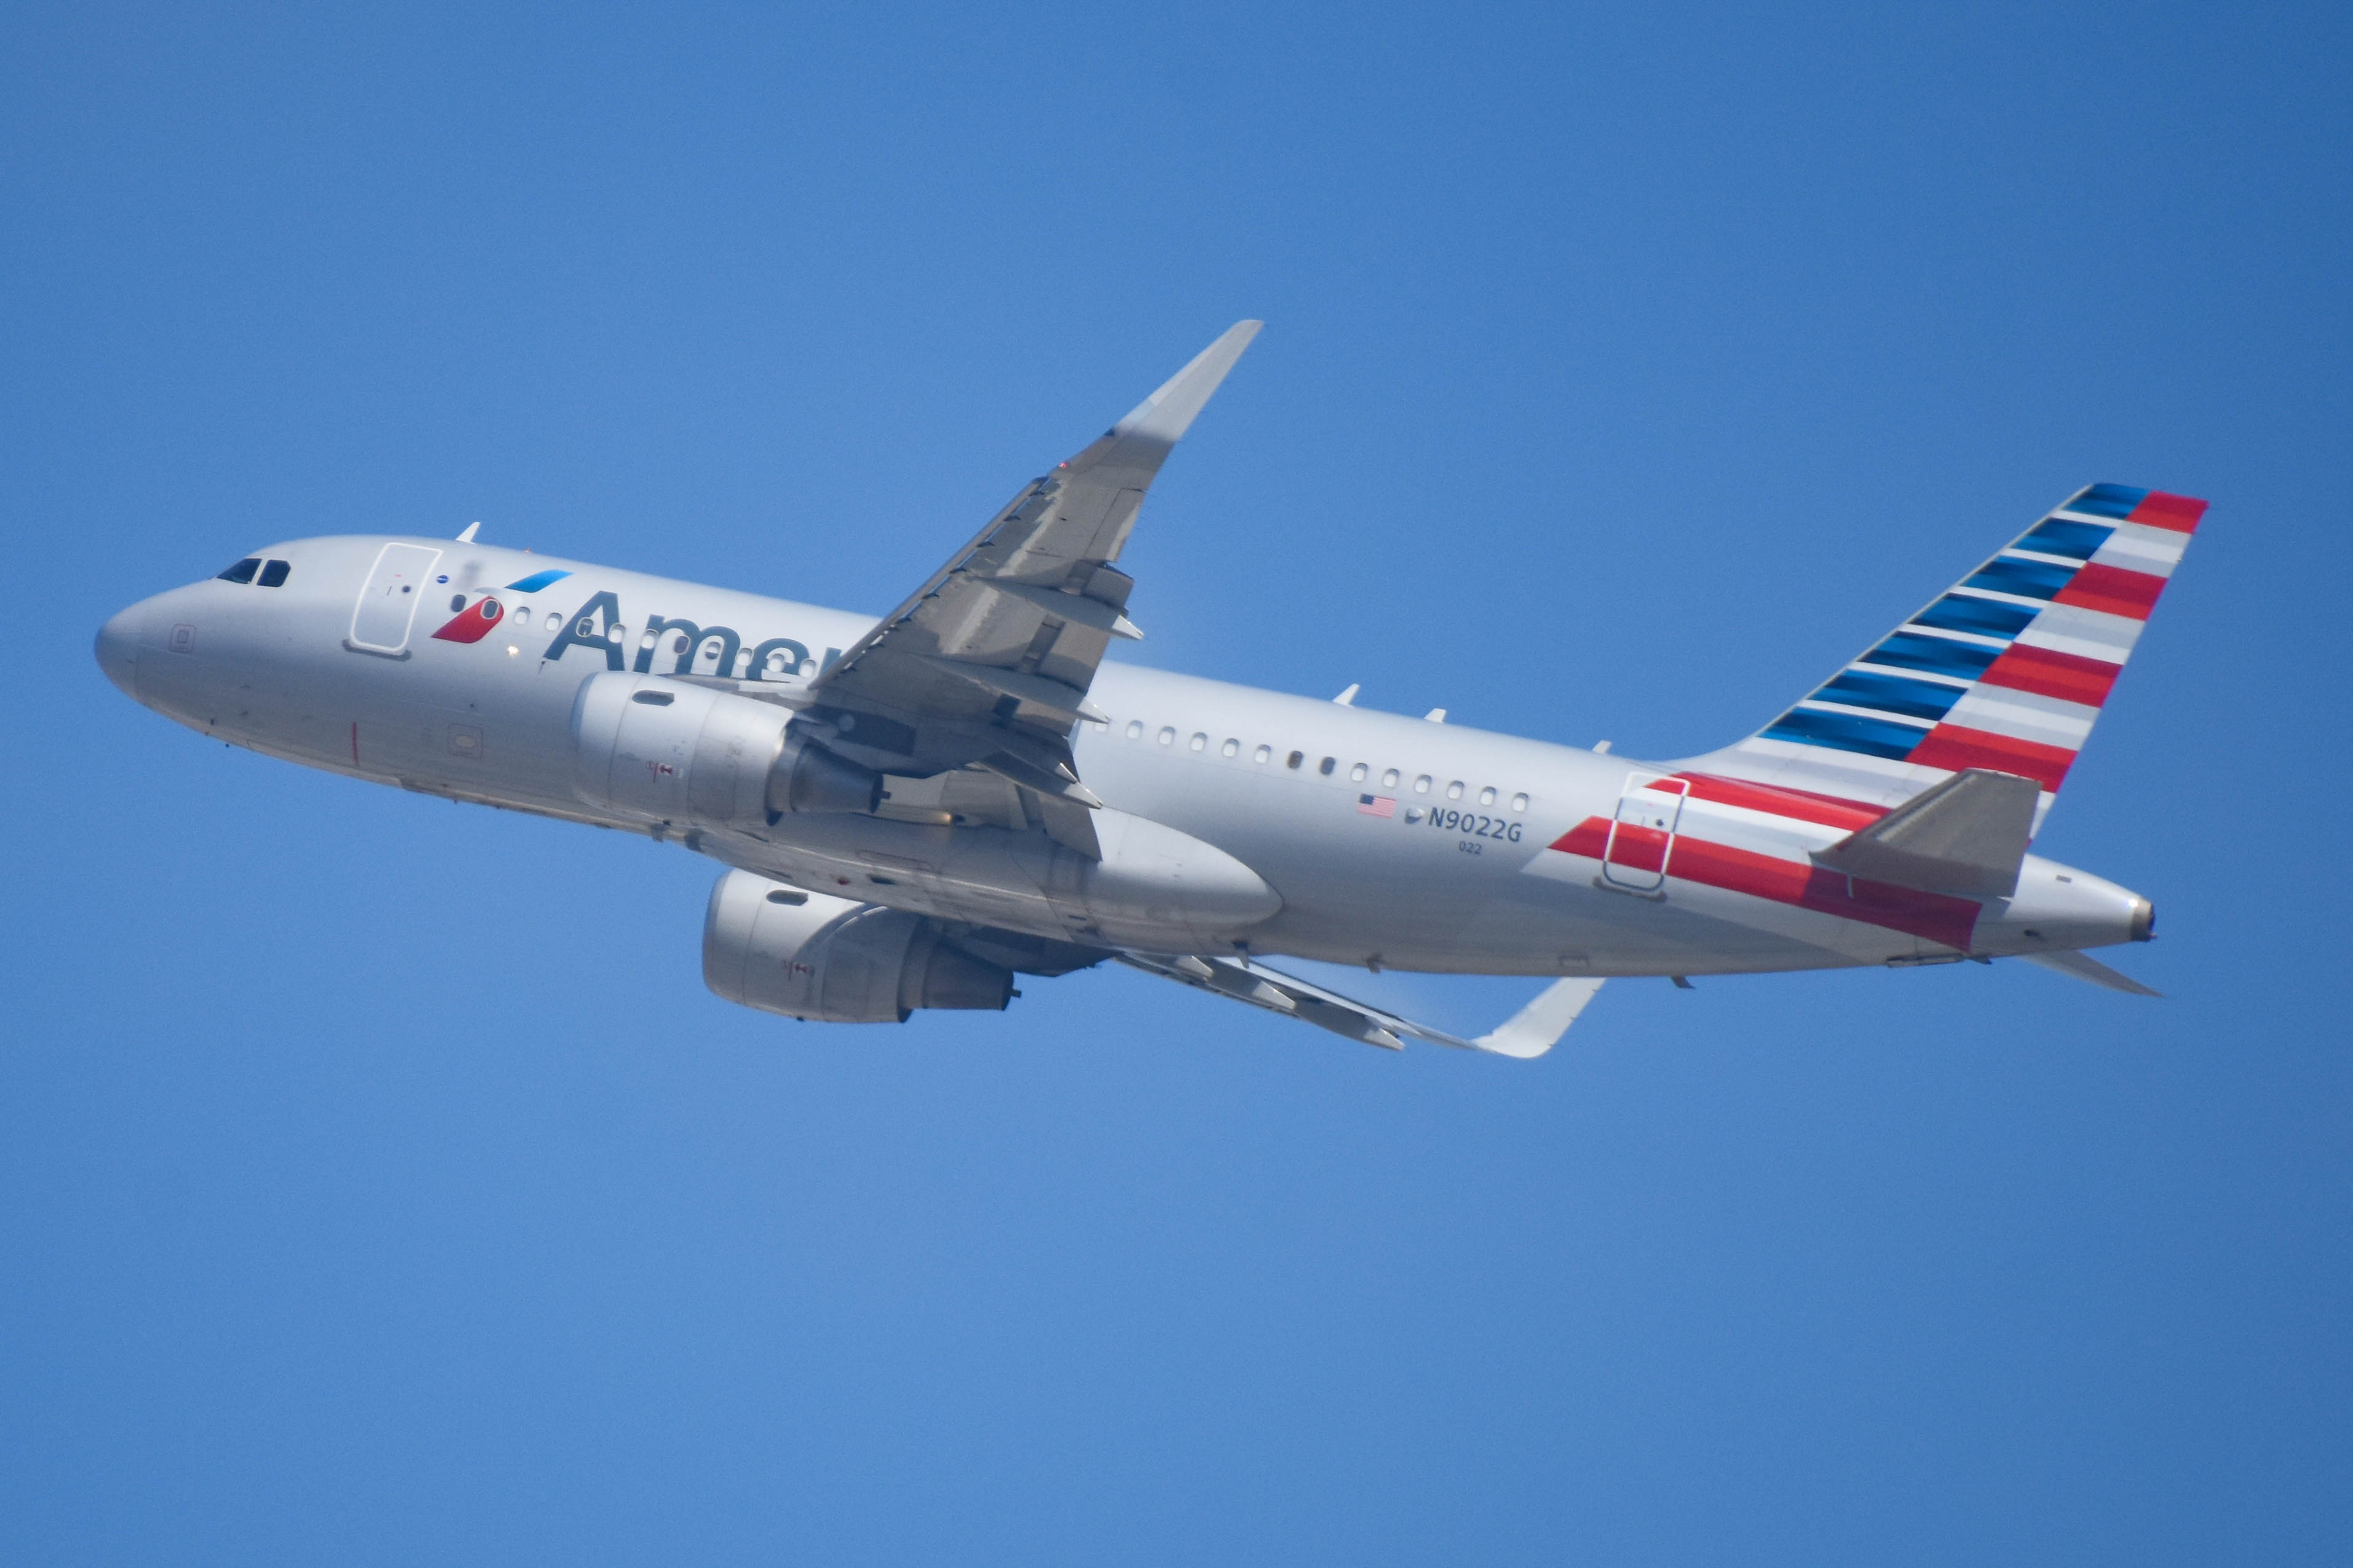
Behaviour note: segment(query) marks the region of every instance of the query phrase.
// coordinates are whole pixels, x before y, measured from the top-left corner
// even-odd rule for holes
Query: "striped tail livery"
[[[1966,769],[1980,769],[2032,779],[2041,788],[2034,822],[2047,811],[2207,507],[2202,500],[2103,482],[2074,495],[1756,735],[1689,764],[1712,773],[1882,806],[1896,805]]]

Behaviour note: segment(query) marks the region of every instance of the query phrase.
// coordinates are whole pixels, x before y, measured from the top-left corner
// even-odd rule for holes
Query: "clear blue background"
[[[2351,1554],[2347,967],[2349,16],[2341,6],[1202,7],[146,8],[16,6],[0,49],[0,500],[11,571],[0,1068],[0,1557],[25,1563],[2328,1563]],[[109,689],[88,649],[107,613],[274,540],[328,531],[443,531],[879,612],[1008,496],[1244,314],[1271,324],[1170,467],[1129,552],[1147,662],[1580,743],[1674,756],[1746,733],[2077,485],[2101,479],[2209,496],[2215,506],[2041,845],[2152,895],[2163,939],[2113,957],[2170,997],[2127,999],[2020,965],[1609,986],[1560,1050],[1535,1065],[1367,1050],[1123,972],[1031,984],[1010,1013],[828,1031],[728,1008],[699,985],[696,933],[712,866],[647,842],[402,795],[205,743]],[[1365,987],[1440,1022],[1483,1027],[1531,986],[1387,975]]]

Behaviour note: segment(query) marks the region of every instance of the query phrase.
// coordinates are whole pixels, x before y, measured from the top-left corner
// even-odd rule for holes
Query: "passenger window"
[[[1336,764],[1336,759],[1326,755],[1319,765],[1319,773],[1324,776],[1330,776],[1335,771]]]
[[[1293,751],[1287,757],[1285,765],[1289,770],[1296,771],[1301,767],[1303,761],[1303,752]]]
[[[1431,786],[1432,781],[1430,775],[1420,775],[1416,778],[1413,787],[1416,794],[1427,794]]]
[[[1257,747],[1253,754],[1254,762],[1262,764],[1271,760],[1271,751],[1270,746],[1262,744]]]
[[[1229,759],[1238,755],[1240,749],[1240,743],[1238,740],[1229,738],[1221,748],[1221,754]]]
[[[290,563],[285,560],[272,559],[266,562],[259,577],[259,585],[273,588],[283,585],[290,573]]]
[[[1527,809],[1529,803],[1529,796],[1525,793],[1519,793],[1513,796],[1510,805],[1513,812],[1524,812]]]
[[[545,618],[544,629],[550,631],[556,631],[562,625],[562,616],[560,612],[549,612]]]
[[[261,563],[260,558],[244,558],[216,575],[221,579],[243,584],[251,583]]]
[[[1462,797],[1465,786],[1461,781],[1453,781],[1448,786],[1446,792],[1446,799],[1458,801]]]
[[[1131,741],[1139,740],[1143,733],[1144,727],[1140,720],[1129,721],[1125,731],[1125,738]]]
[[[1380,784],[1385,788],[1393,788],[1398,785],[1400,776],[1399,770],[1389,768],[1383,773]]]
[[[1348,775],[1350,782],[1361,783],[1368,776],[1368,765],[1359,762],[1353,765]]]
[[[1198,752],[1204,750],[1207,744],[1208,738],[1205,732],[1196,732],[1191,738],[1188,743],[1189,748],[1192,752]]]
[[[1478,797],[1478,803],[1482,806],[1493,805],[1497,797],[1497,792],[1493,786],[1483,787]]]
[[[1173,727],[1163,727],[1158,733],[1157,740],[1158,743],[1164,746],[1171,745],[1176,738],[1176,732]]]

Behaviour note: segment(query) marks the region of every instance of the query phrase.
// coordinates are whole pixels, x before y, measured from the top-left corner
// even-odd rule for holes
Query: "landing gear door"
[[[432,571],[442,551],[427,547],[393,542],[385,545],[361,590],[344,646],[354,650],[392,658],[406,658],[409,632],[418,606],[427,595]]]
[[[1646,773],[1629,774],[1611,826],[1603,858],[1602,876],[1610,886],[1630,891],[1653,892],[1664,886],[1681,815],[1689,792],[1689,783],[1682,778]]]

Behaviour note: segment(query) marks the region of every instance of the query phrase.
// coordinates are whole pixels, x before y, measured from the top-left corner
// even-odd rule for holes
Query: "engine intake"
[[[774,704],[658,677],[606,671],[583,682],[571,714],[575,762],[575,793],[588,803],[663,821],[752,827],[771,825],[786,813],[871,813],[881,795],[882,775],[788,732],[788,716]]]
[[[734,869],[719,879],[708,906],[702,948],[706,986],[730,1002],[811,1022],[902,1022],[917,1008],[1003,1010],[1012,995],[1012,972],[973,956],[945,941],[938,922],[913,913],[797,889],[751,872]]]

